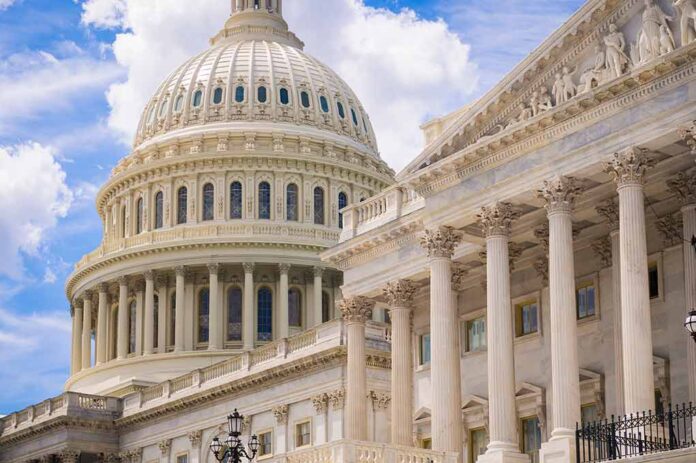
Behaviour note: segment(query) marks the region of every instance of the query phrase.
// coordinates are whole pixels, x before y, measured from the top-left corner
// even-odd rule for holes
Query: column
[[[244,290],[243,299],[244,303],[243,310],[243,350],[252,350],[254,347],[254,311],[253,307],[254,295],[254,284],[253,279],[254,263],[243,263],[244,273]]]
[[[384,290],[384,294],[388,302],[392,326],[391,357],[392,361],[391,376],[391,443],[395,445],[411,446],[413,442],[412,438],[413,394],[412,338],[411,334],[413,315],[411,306],[416,290],[414,283],[408,280],[401,280],[390,282]]]
[[[209,276],[209,335],[209,350],[222,350],[223,346],[222,337],[222,330],[223,326],[221,308],[219,301],[219,282],[218,278],[219,264],[208,264]]]
[[[157,353],[166,353],[168,324],[168,318],[170,315],[170,309],[169,305],[170,301],[167,292],[168,286],[166,277],[159,277],[157,280],[158,302],[158,312]]]
[[[287,338],[289,335],[289,319],[288,296],[289,288],[288,281],[288,277],[290,266],[289,264],[279,264],[280,283],[279,284],[280,288],[278,297],[279,309],[280,331],[280,338]]]
[[[82,335],[82,358],[81,365],[83,370],[91,367],[91,341],[92,319],[92,307],[91,292],[86,291],[83,296],[83,312]]]
[[[144,331],[143,327],[144,315],[144,293],[145,287],[144,282],[140,281],[136,283],[136,312],[135,335],[135,355],[140,356],[143,354],[143,335]]]
[[[146,355],[150,355],[154,353],[154,280],[155,276],[153,271],[149,270],[144,273],[145,283],[145,300],[144,323],[144,344],[143,353]]]
[[[509,239],[512,221],[519,216],[509,203],[497,203],[493,206],[482,208],[479,218],[486,239],[487,261],[487,328],[489,411],[489,429],[490,441],[485,455],[479,457],[478,462],[529,462],[528,456],[520,453],[518,443],[515,389],[513,329],[510,290]]]
[[[313,292],[314,314],[314,324],[315,326],[319,325],[323,323],[322,296],[322,277],[324,269],[320,267],[314,267],[313,270],[314,279],[313,282]]]
[[[374,301],[362,296],[356,296],[342,300],[340,307],[342,316],[346,326],[347,338],[347,371],[345,423],[346,439],[366,441],[368,436],[367,409],[367,371],[365,347],[365,322],[371,318]]]
[[[624,355],[624,384],[626,413],[636,413],[655,409],[654,394],[652,337],[647,260],[647,250],[643,186],[646,169],[653,164],[639,148],[631,148],[616,154],[606,166],[606,171],[612,174],[618,187],[619,199],[621,278],[622,337],[623,352],[631,355]]]
[[[545,199],[549,223],[549,274],[551,342],[552,406],[553,428],[549,442],[543,443],[540,455],[542,462],[571,462],[575,455],[575,435],[576,423],[580,422],[581,401],[580,396],[575,285],[575,273],[572,222],[572,214],[575,198],[581,192],[575,179],[562,177],[551,182],[544,182],[544,186],[539,192],[539,196]]]
[[[683,206],[681,210],[683,218],[683,242],[684,264],[685,294],[685,318],[689,311],[696,309],[696,251],[690,244],[692,237],[696,235],[696,172],[692,170],[689,174],[679,173],[666,183],[679,199]],[[687,369],[689,389],[689,401],[696,403],[696,344],[691,337],[686,337],[687,351]]]
[[[175,352],[180,352],[184,351],[184,339],[185,333],[184,329],[185,325],[185,282],[186,268],[183,266],[179,266],[175,268],[176,280],[176,288],[175,299],[176,303],[175,312],[175,339],[174,343],[175,347]]]
[[[119,301],[117,331],[117,359],[124,359],[127,357],[129,348],[129,332],[128,289],[127,277],[119,277]]]
[[[107,347],[108,337],[107,332],[109,312],[108,301],[108,285],[102,282],[99,286],[98,306],[97,335],[96,339],[97,343],[96,350],[96,364],[101,365],[107,361]]]
[[[73,374],[78,373],[82,368],[82,344],[83,310],[78,301],[75,301],[74,306],[73,325],[72,350],[72,358]]]

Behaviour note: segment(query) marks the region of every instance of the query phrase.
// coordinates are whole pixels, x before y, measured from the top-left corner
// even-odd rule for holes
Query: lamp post
[[[684,325],[686,329],[690,334],[696,343],[696,310],[691,310],[688,315],[685,321]]]
[[[228,436],[223,444],[218,437],[215,437],[210,445],[210,449],[217,461],[222,462],[226,460],[227,463],[242,463],[242,458],[246,458],[250,463],[255,457],[259,447],[259,443],[256,435],[253,435],[248,445],[250,454],[240,440],[240,436],[242,432],[242,425],[244,417],[235,409],[233,413],[228,416]]]

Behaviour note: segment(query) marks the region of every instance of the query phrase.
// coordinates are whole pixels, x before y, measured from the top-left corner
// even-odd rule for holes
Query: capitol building
[[[120,161],[97,195],[96,208],[104,226],[101,244],[77,263],[65,286],[72,317],[71,371],[62,393],[0,419],[0,463],[216,463],[233,441],[227,415],[241,412],[239,438],[257,462],[278,463],[696,463],[696,342],[683,323],[696,304],[696,0],[589,0],[490,91],[473,103],[422,125],[425,147],[397,174],[378,156],[377,135],[359,98],[335,72],[302,50],[304,45],[283,20],[283,0],[232,0],[232,14],[204,52],[189,59],[166,77],[144,108],[131,152]]]

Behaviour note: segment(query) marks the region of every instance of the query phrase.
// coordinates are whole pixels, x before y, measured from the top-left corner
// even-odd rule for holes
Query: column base
[[[475,463],[530,463],[530,459],[529,455],[521,453],[515,445],[500,444],[502,445],[495,445],[487,450],[486,453],[478,457]]]
[[[575,463],[576,459],[576,451],[575,438],[570,436],[561,436],[557,437],[554,437],[550,440],[542,444],[539,455],[540,457],[540,463]]]

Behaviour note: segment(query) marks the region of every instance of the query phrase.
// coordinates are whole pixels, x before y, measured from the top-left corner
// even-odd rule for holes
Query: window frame
[[[244,336],[244,290],[243,285],[235,282],[228,285],[224,288],[224,342],[226,347],[239,347],[243,344]],[[240,325],[241,327],[239,340],[230,340],[230,295],[231,291],[237,289],[240,294]]]
[[[513,320],[513,334],[515,343],[536,339],[543,335],[543,311],[541,290],[526,294],[516,297],[511,300],[511,304]],[[517,318],[518,307],[522,307],[523,304],[527,304],[535,302],[537,307],[537,331],[522,335],[518,335],[522,330],[518,331],[518,316]]]
[[[519,448],[521,453],[529,455],[531,460],[531,455],[525,451],[525,430],[524,425],[525,421],[529,421],[536,420],[539,433],[539,447],[535,450],[537,457],[536,461],[539,461],[538,457],[541,446],[544,441],[544,434],[541,428],[541,421],[538,415],[521,416],[518,420],[519,438]]]
[[[577,300],[577,291],[583,287],[585,287],[590,284],[594,286],[595,290],[595,314],[592,316],[579,319],[577,318],[578,314],[577,301],[576,304],[576,321],[579,327],[589,324],[591,324],[601,319],[601,294],[599,272],[594,272],[577,277],[575,281],[575,288],[576,302]]]
[[[313,106],[312,101],[312,96],[310,92],[310,90],[304,88],[299,90],[299,97],[300,107],[304,110],[311,110]],[[307,96],[307,104],[306,106],[303,98],[303,95]]]
[[[288,329],[296,329],[303,330],[305,325],[305,320],[304,295],[302,289],[297,285],[291,285],[288,289]],[[292,292],[298,294],[299,301],[297,309],[299,310],[299,325],[293,325],[290,323],[291,315],[291,311],[290,296]]]
[[[273,220],[273,190],[271,182],[267,180],[263,179],[258,181],[256,189],[257,191],[257,213],[256,215],[258,220]],[[261,210],[262,212],[262,199],[261,188],[263,184],[268,185],[268,217],[262,217]]]
[[[461,352],[462,357],[479,354],[487,352],[487,315],[486,308],[480,308],[460,316],[460,341],[462,353]],[[484,321],[486,332],[485,341],[486,343],[483,348],[475,350],[468,350],[469,341],[468,336],[468,324],[479,319],[483,319]]]
[[[164,228],[164,190],[157,190],[154,196],[153,200],[154,204],[153,225],[153,229],[158,230]]]
[[[188,186],[182,185],[177,188],[176,193],[176,225],[184,225],[188,223],[188,200],[189,202],[188,193]],[[181,192],[184,191],[184,200],[183,217],[182,221],[181,207],[181,203],[182,197]]]
[[[280,86],[278,92],[278,102],[280,106],[287,107],[292,106],[292,99],[290,90],[285,86]],[[281,100],[283,100],[282,94],[283,96],[283,90],[287,96],[287,102],[285,103]]]
[[[300,215],[300,190],[298,184],[293,180],[285,184],[285,220],[289,222],[298,222],[301,220]],[[295,191],[294,193],[295,197],[294,206],[295,214],[295,218],[291,219],[289,214],[290,210],[290,187],[294,185]]]
[[[197,286],[195,302],[196,305],[194,314],[195,318],[194,322],[195,328],[195,341],[197,348],[204,348],[208,346],[210,341],[210,301],[211,295],[209,286],[202,285],[198,287]],[[201,340],[201,311],[202,293],[206,290],[208,294],[207,311],[207,333],[208,339],[204,341]]]
[[[238,179],[233,179],[229,184],[228,188],[229,194],[229,198],[228,205],[229,209],[228,216],[230,220],[242,220],[244,217],[244,185],[243,181]],[[239,184],[239,217],[232,216],[235,209],[234,200],[235,194],[233,191],[233,186]]]
[[[540,331],[540,305],[538,299],[525,299],[527,300],[522,300],[513,304],[513,308],[515,313],[515,336],[517,339],[535,335]],[[526,307],[534,307],[536,312],[536,330],[528,332],[524,332],[524,312]]]
[[[198,88],[194,90],[194,91],[191,98],[191,107],[196,110],[202,107],[203,105],[203,88]],[[197,97],[198,94],[198,99]]]
[[[326,226],[326,203],[327,205],[326,196],[326,189],[321,185],[315,185],[312,191],[312,209],[313,215],[312,220],[314,225]],[[320,199],[320,204],[318,204],[318,198]],[[317,193],[321,193],[319,197]]]
[[[181,463],[179,459],[182,457],[184,457],[187,459],[182,463],[189,463],[189,453],[187,452],[180,452],[176,454],[175,453],[174,462],[175,463]]]
[[[429,369],[431,364],[432,358],[432,349],[431,334],[429,330],[416,334],[416,360],[417,370]],[[423,341],[426,336],[428,338],[429,350],[429,359],[426,363],[423,359],[423,345]]]
[[[210,101],[213,106],[220,106],[224,104],[225,102],[225,90],[223,86],[215,86],[211,94],[211,97]],[[218,91],[220,96],[220,101],[218,102],[215,101],[218,94]]]
[[[337,221],[339,229],[343,230],[344,224],[344,214],[340,211],[349,206],[348,194],[341,190],[338,191],[337,198],[338,219]],[[345,198],[345,205],[341,208],[341,197]]]
[[[311,417],[307,418],[303,418],[294,422],[293,430],[294,429],[293,435],[294,447],[295,450],[310,447],[313,445],[313,426]],[[309,431],[308,436],[308,442],[298,446],[299,441],[298,438],[298,428],[303,425],[307,425]]]
[[[657,269],[658,289],[658,295],[649,299],[651,303],[656,302],[664,302],[665,300],[664,282],[665,284],[663,263],[664,253],[661,251],[648,255],[647,264],[648,276],[649,278],[649,272],[651,267],[653,266]]]
[[[203,185],[201,189],[201,221],[204,222],[215,221],[215,185],[213,181],[206,181]],[[206,196],[210,193],[205,190],[210,187],[211,196]],[[206,204],[207,200],[210,200],[210,204]],[[208,216],[207,212],[211,213]]]
[[[260,84],[256,86],[256,90],[255,95],[256,103],[265,105],[270,104],[269,99],[269,90],[267,85],[265,84]],[[264,101],[261,101],[261,94],[262,90],[265,94],[265,98]]]
[[[274,428],[266,428],[257,431],[254,433],[258,436],[259,446],[259,451],[257,454],[257,460],[261,461],[262,460],[272,458],[274,455]],[[267,434],[270,436],[269,439],[271,449],[269,453],[261,453],[263,447],[262,444],[262,436]]]
[[[141,195],[137,197],[136,202],[135,211],[136,209],[135,232],[136,235],[143,233],[146,231],[145,223],[144,222],[145,202],[144,197]]]
[[[137,334],[138,329],[137,327],[138,305],[137,297],[130,298],[127,306],[128,314],[128,356],[135,356],[137,351]]]
[[[473,440],[473,435],[475,432],[479,432],[483,431],[485,437],[487,435],[485,426],[478,426],[480,427],[470,428],[468,433],[467,448],[467,453],[469,456],[469,462],[475,462],[479,455],[474,455]],[[490,439],[486,439],[487,443],[484,447],[484,450],[488,445],[490,443]]]
[[[255,319],[254,321],[255,331],[254,342],[261,344],[265,344],[273,341],[275,336],[274,323],[276,304],[276,295],[271,283],[262,283],[256,286],[254,295],[255,303]],[[262,289],[266,289],[269,291],[271,299],[270,310],[270,339],[264,340],[260,339],[259,336],[260,298],[259,298]]]

